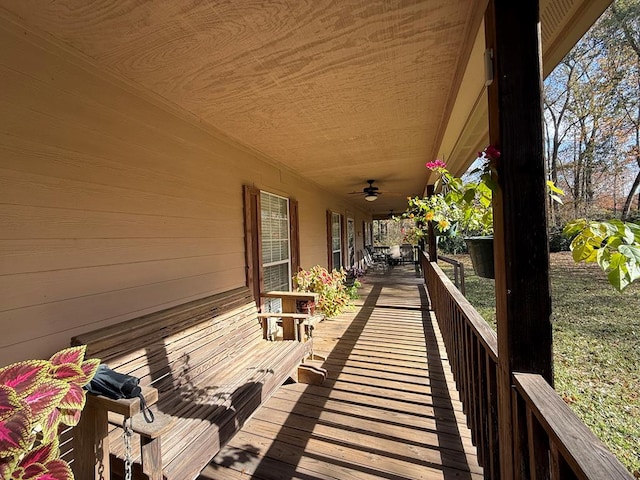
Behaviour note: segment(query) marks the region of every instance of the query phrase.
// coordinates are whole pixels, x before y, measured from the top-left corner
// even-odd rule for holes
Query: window
[[[364,242],[365,246],[369,246],[370,248],[373,244],[372,237],[372,224],[369,222],[363,222],[363,228],[365,239],[364,237]]]
[[[291,274],[299,268],[298,204],[296,200],[261,191],[254,187],[244,186],[245,246],[247,276],[246,281],[253,294],[257,304],[261,304],[260,293],[269,290],[290,290]]]
[[[287,199],[262,191],[260,195],[261,213],[261,239],[262,261],[263,283],[264,291],[278,290],[289,291],[291,275],[289,225],[289,204]],[[265,303],[266,311],[281,311],[280,299],[267,299]]]
[[[343,264],[343,222],[341,214],[329,211],[327,213],[327,229],[328,259],[328,267],[330,270],[334,268],[339,269]]]
[[[355,221],[351,218],[347,218],[347,256],[346,267],[350,267],[355,265]]]

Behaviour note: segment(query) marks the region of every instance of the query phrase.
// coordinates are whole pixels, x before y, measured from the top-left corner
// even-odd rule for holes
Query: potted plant
[[[74,476],[68,463],[60,458],[58,434],[61,426],[77,426],[85,401],[85,392],[82,387],[94,377],[100,361],[96,359],[84,360],[85,346],[78,346],[59,351],[48,360],[31,360],[19,362],[0,368],[0,479],[28,479],[73,480]]]
[[[358,290],[362,285],[359,279],[363,278],[365,274],[365,270],[355,265],[354,265],[345,271],[345,275],[346,274],[344,283],[348,295],[351,300],[355,300],[359,298]]]
[[[493,179],[490,160],[499,157],[499,151],[493,147],[488,147],[478,155],[486,160],[483,166],[471,173],[478,175],[478,180],[465,182],[460,178],[451,174],[442,159],[427,163],[426,167],[440,175],[434,187],[440,192],[425,198],[408,198],[408,208],[403,217],[416,219],[417,225],[425,225],[432,221],[436,235],[454,236],[460,234],[464,236],[468,247],[474,269],[477,275],[488,278],[494,278],[493,257],[493,228],[492,191],[495,184]]]
[[[475,175],[478,180],[466,182],[451,174],[442,159],[427,163],[426,167],[440,175],[435,184],[438,193],[426,198],[408,198],[408,210],[402,216],[415,219],[417,225],[433,222],[436,234],[460,234],[464,236],[476,275],[487,278],[494,278],[492,193],[496,186],[496,176],[493,164],[500,156],[500,151],[493,146],[489,146],[483,151],[478,153],[478,157],[484,160],[482,166],[472,171],[471,176]],[[559,195],[564,193],[549,180],[546,185],[553,200],[561,202]]]
[[[313,292],[319,294],[317,308],[321,310],[327,317],[333,317],[341,313],[350,306],[350,300],[346,285],[345,286],[346,272],[342,268],[339,270],[334,269],[330,272],[319,264],[308,270],[301,269],[292,277],[296,291]]]

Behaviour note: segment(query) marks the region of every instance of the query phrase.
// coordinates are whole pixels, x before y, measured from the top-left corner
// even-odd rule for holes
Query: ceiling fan
[[[375,180],[367,180],[368,186],[362,189],[362,191],[350,192],[350,194],[364,194],[364,199],[371,202],[376,200],[378,196],[381,192],[377,191],[380,189],[376,186],[372,186]]]

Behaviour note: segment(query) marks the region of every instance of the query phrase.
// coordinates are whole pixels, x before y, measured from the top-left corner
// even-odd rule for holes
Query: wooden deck
[[[435,318],[429,310],[422,279],[417,278],[412,266],[401,266],[384,275],[369,275],[362,296],[355,311],[321,323],[315,331],[315,352],[327,357],[322,365],[329,371],[329,379],[321,386],[285,384],[252,418],[200,475],[199,480],[268,479],[338,479],[342,480],[371,479],[481,479],[482,475],[454,386]]]

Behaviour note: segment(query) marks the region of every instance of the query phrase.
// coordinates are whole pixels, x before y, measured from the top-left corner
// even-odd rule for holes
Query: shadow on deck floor
[[[322,366],[328,370],[328,378],[322,386],[288,384],[283,386],[255,414],[243,428],[201,473],[199,480],[268,479],[338,479],[342,480],[379,479],[481,479],[482,475],[454,384],[435,318],[429,310],[425,287],[411,266],[398,266],[386,273],[368,275],[355,311],[321,322],[314,334],[315,352],[327,357]]]

